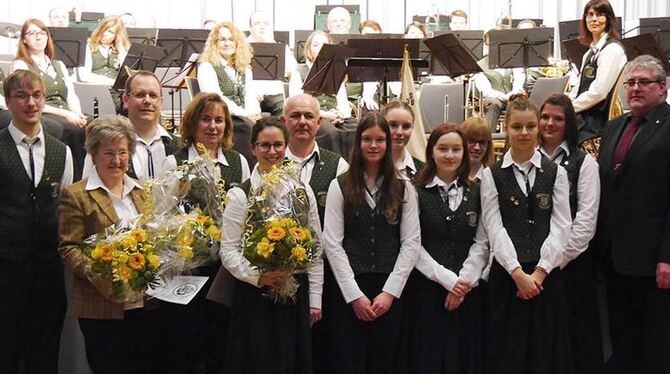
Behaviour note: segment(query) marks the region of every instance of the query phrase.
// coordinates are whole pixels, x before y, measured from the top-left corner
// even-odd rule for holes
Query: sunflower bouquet
[[[308,224],[309,205],[306,192],[300,182],[299,173],[293,163],[288,163],[279,168],[275,168],[263,176],[262,184],[250,193],[249,202],[249,212],[243,242],[243,254],[250,263],[261,272],[285,272],[288,276],[281,287],[270,289],[269,296],[276,302],[285,302],[294,301],[297,293],[298,283],[292,275],[306,271],[309,264],[320,255],[318,242]]]
[[[95,234],[85,240],[82,249],[84,256],[88,259],[86,271],[89,279],[103,295],[110,300],[121,303],[130,303],[140,301],[148,287],[160,284],[159,273],[161,266],[161,260],[155,252],[155,247],[145,229],[141,228],[136,224],[130,225],[134,228],[129,228],[127,223],[123,222],[112,226],[101,233]]]

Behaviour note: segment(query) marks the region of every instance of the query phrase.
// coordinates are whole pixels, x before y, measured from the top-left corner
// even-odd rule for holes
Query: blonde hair
[[[107,30],[114,28],[115,30],[115,37],[112,44],[114,49],[118,52],[124,52],[128,50],[130,46],[129,38],[126,30],[119,16],[112,15],[104,18],[94,30],[88,40],[92,52],[98,51],[100,46],[102,37]]]
[[[494,150],[490,128],[488,123],[484,117],[476,116],[467,118],[462,124],[461,129],[462,133],[466,141],[473,140],[487,140],[487,148],[482,160],[482,164],[485,166],[489,166],[493,164],[494,160]]]
[[[219,53],[218,46],[219,34],[221,29],[225,28],[229,30],[235,43],[235,52],[227,60],[228,64],[232,66],[238,73],[244,73],[246,69],[251,66],[251,60],[253,53],[252,49],[243,32],[236,27],[232,22],[220,22],[210,32],[205,45],[203,52],[200,57],[200,62],[208,62],[214,65],[218,64],[225,58]]]

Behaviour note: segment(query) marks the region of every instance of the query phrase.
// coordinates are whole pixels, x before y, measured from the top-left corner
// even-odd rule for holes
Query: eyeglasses
[[[25,33],[26,38],[27,37],[34,38],[38,36],[45,37],[47,34],[47,32],[43,30],[39,31],[30,31]]]
[[[218,42],[224,42],[228,41],[229,42],[235,42],[235,39],[234,38],[230,38],[220,37],[216,40],[218,40]]]
[[[128,94],[136,99],[140,100],[144,100],[148,95],[149,100],[154,101],[155,101],[161,98],[162,96],[158,94],[153,92],[136,91],[132,91]]]
[[[632,88],[633,87],[637,84],[638,85],[642,88],[646,88],[647,87],[653,83],[661,83],[661,81],[659,80],[639,79],[630,79],[623,82],[624,86],[628,88]]]
[[[286,142],[277,142],[273,143],[265,142],[258,142],[254,144],[261,150],[261,151],[266,152],[270,151],[270,147],[275,149],[275,151],[280,152],[284,150],[286,146]]]
[[[473,146],[478,145],[481,147],[487,147],[488,145],[488,140],[467,140],[468,147],[469,146]]]
[[[104,158],[110,160],[114,160],[118,157],[121,160],[127,160],[129,157],[129,153],[125,151],[114,152],[108,151],[110,152],[104,152],[103,154]]]
[[[36,103],[37,102],[41,102],[45,97],[44,93],[40,92],[35,92],[31,94],[25,93],[20,93],[10,96],[21,102],[25,103],[29,102],[30,98],[34,99]]]

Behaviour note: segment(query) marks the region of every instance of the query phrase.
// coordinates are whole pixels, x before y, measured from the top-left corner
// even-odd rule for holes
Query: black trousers
[[[57,373],[60,338],[66,307],[66,298],[62,263],[58,258],[45,262],[30,258],[23,262],[17,263],[0,258],[0,298],[2,302],[0,309],[0,372],[4,374],[18,373],[19,362],[23,362],[24,374],[39,373]]]
[[[160,328],[155,317],[155,311],[148,311],[142,308],[125,311],[124,320],[108,320],[79,318],[80,329],[84,337],[87,358],[90,369],[95,374],[145,374],[158,373],[158,365],[159,355],[157,351],[156,338],[159,334]]]
[[[609,259],[605,266],[605,273],[607,284],[608,307],[610,332],[612,343],[613,356],[607,366],[606,373],[624,373],[665,374],[670,372],[670,290],[657,288],[655,277],[645,277],[624,275],[617,272]]]

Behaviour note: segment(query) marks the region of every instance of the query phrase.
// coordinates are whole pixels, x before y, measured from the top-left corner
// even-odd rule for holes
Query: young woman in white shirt
[[[406,281],[418,258],[420,241],[416,192],[413,186],[406,180],[399,177],[394,165],[391,150],[391,135],[388,123],[382,115],[372,111],[364,116],[357,127],[349,171],[331,182],[327,197],[323,237],[323,241],[327,257],[341,292],[323,296],[333,299],[329,312],[332,323],[339,327],[334,331],[330,367],[333,373],[388,373],[396,370],[396,352],[399,347],[402,310],[402,294]]]
[[[538,125],[539,114],[537,109],[524,95],[509,101],[505,125],[510,147],[502,159],[490,168],[484,170],[481,182],[481,194],[483,221],[494,257],[489,276],[490,307],[487,336],[487,370],[492,373],[530,372],[545,373],[572,373],[573,369],[567,329],[567,322],[559,270],[568,241],[570,226],[569,188],[566,171],[537,151],[539,135]]]

